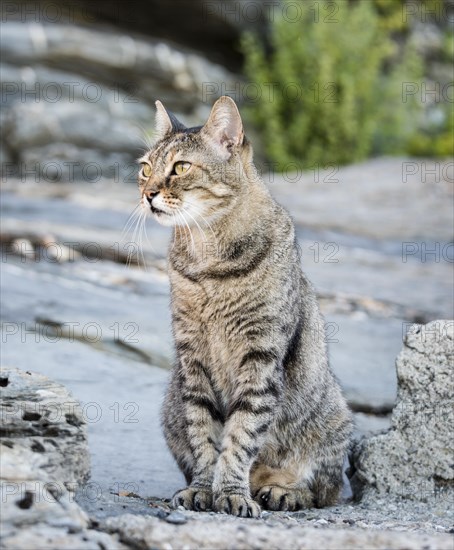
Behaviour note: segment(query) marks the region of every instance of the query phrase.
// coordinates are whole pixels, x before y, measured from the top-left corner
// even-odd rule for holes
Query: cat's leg
[[[183,403],[181,399],[181,395],[175,375],[173,375],[165,396],[161,413],[163,431],[166,442],[179,468],[185,476],[186,482],[189,486],[192,480],[194,461],[190,447],[183,412]]]
[[[311,483],[311,489],[314,495],[314,504],[318,509],[327,506],[331,506],[337,503],[342,490],[343,482],[343,470],[344,456],[334,460],[327,460],[322,462],[314,473],[314,477]]]
[[[177,375],[179,379],[178,388],[178,395],[175,400],[179,405],[178,409],[179,419],[175,421],[177,425],[182,425],[183,429],[179,436],[176,429],[174,438],[179,439],[174,446],[180,450],[173,453],[188,482],[188,487],[177,492],[172,499],[172,504],[175,508],[180,505],[187,509],[196,510],[205,510],[212,507],[212,486],[215,466],[219,455],[219,441],[223,423],[223,419],[207,371],[201,363],[195,360],[185,359],[182,363]],[[172,399],[167,399],[168,403],[172,403]]]
[[[251,496],[249,484],[249,475],[250,469],[264,441],[274,415],[281,387],[276,358],[272,353],[252,350],[245,355],[241,363],[244,368],[245,376],[238,376],[236,389],[230,405],[224,429],[221,451],[216,467],[213,485],[214,510],[244,517],[259,517],[261,509]]]

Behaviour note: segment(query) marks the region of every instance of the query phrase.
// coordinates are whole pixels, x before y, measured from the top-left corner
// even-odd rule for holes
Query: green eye
[[[151,176],[152,170],[150,165],[146,163],[143,164],[142,172],[145,177],[147,177]]]
[[[181,175],[186,172],[188,171],[191,166],[191,163],[184,161],[179,161],[174,164],[173,170],[176,175]]]

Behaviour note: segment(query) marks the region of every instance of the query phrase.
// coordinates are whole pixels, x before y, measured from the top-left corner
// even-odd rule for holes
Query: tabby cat
[[[323,323],[313,289],[301,270],[293,223],[286,211],[273,200],[253,165],[251,145],[243,133],[243,126],[235,101],[224,96],[215,103],[204,127],[185,128],[158,100],[156,120],[158,139],[152,148],[140,161],[139,183],[143,205],[159,223],[174,226],[168,265],[171,287],[172,322],[176,351],[176,361],[162,411],[162,422],[167,442],[189,485],[174,495],[172,505],[195,510],[213,510],[246,517],[257,517],[265,509],[290,511],[313,506],[322,507],[336,503],[342,484],[342,470],[351,432],[351,416],[339,387],[328,366]]]

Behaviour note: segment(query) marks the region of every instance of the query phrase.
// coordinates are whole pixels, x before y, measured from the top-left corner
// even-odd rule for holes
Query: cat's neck
[[[189,227],[181,226],[174,228],[170,249],[170,255],[184,255],[188,261],[198,262],[202,260],[208,264],[211,256],[216,262],[221,254],[234,243],[263,231],[266,224],[266,219],[270,218],[273,202],[268,191],[262,182],[257,178],[251,178],[242,188],[237,200],[229,211],[216,219],[205,222],[198,220],[198,225],[194,223]]]

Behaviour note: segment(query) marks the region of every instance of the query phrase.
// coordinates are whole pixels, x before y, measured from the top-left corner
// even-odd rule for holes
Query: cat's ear
[[[243,143],[244,136],[242,120],[236,104],[233,99],[227,96],[221,96],[215,103],[212,109],[208,120],[201,131],[202,133],[216,149],[226,161],[230,157],[232,148]]]
[[[186,127],[176,118],[174,114],[167,110],[159,100],[155,101],[156,109],[156,115],[155,119],[156,133],[158,139],[162,139],[167,135],[176,132],[183,131]]]

